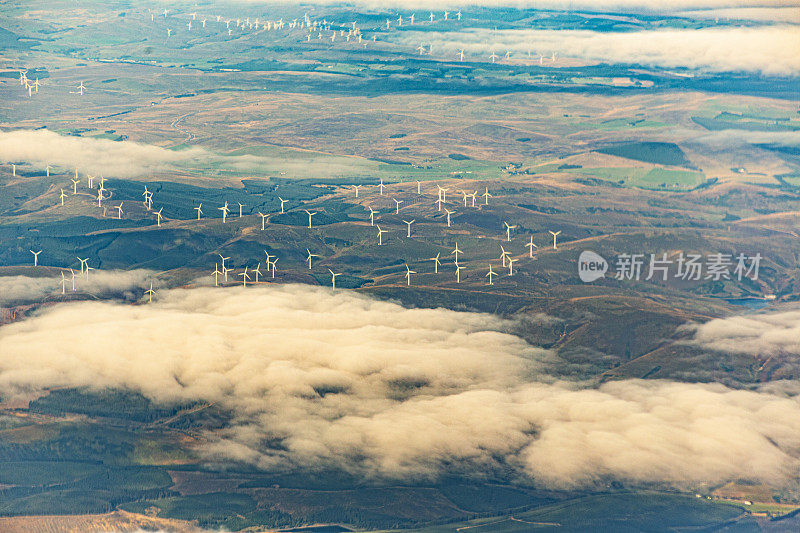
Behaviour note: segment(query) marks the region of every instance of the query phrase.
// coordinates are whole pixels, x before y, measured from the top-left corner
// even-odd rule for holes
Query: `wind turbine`
[[[145,292],[146,295],[147,293],[149,298],[148,303],[152,303],[152,297],[154,294],[153,285],[151,281],[150,283],[150,288],[146,291]]]
[[[492,54],[490,56],[491,62],[494,64],[499,57],[493,51]]]
[[[403,220],[403,222],[407,224],[407,238],[410,238],[411,236],[411,226],[415,221],[415,219],[410,221]]]
[[[553,249],[556,250],[557,250],[557,236],[562,232],[560,231],[557,232],[549,231],[550,234],[553,235]]]
[[[82,259],[79,257],[76,258],[79,260],[81,267],[81,273],[82,275],[85,271],[85,267],[86,267],[88,262],[88,258],[84,259]]]
[[[163,207],[162,207],[155,213],[157,217],[157,225],[159,228],[161,224]]]
[[[332,290],[335,291],[336,287],[336,277],[342,274],[340,273],[335,273],[330,269],[328,269],[332,277]]]
[[[438,254],[434,257],[428,259],[434,262],[435,269],[435,273],[438,274],[438,266],[441,265],[440,258],[440,253],[436,253]]]
[[[421,182],[420,180],[416,180],[417,186],[417,194],[420,195],[421,195]]]
[[[261,275],[260,270],[260,265],[261,263],[259,262],[253,272],[255,276],[255,283],[258,283],[259,281],[259,276]]]
[[[268,268],[271,268],[271,276],[273,280],[275,278],[277,261],[280,259],[276,256],[275,259],[271,262],[268,261]]]
[[[443,210],[445,210],[447,219],[447,227],[451,227],[451,214],[452,214],[456,211],[451,211],[446,208]]]
[[[410,285],[411,274],[416,274],[416,271],[411,270],[408,265],[407,263],[405,264],[406,270],[406,274],[405,274],[407,281],[407,286],[411,286]]]
[[[258,216],[259,214],[262,218],[261,219],[262,221],[261,226],[261,230],[264,231],[265,229],[265,221],[268,216],[260,212],[258,212]]]
[[[120,202],[119,206],[117,206],[114,208],[118,210],[118,219],[122,220],[121,219],[123,212],[122,208],[123,202]]]
[[[215,263],[215,268],[214,272],[210,275],[214,276],[215,286],[216,287],[218,287],[218,278],[222,273],[221,271],[220,273],[218,266],[220,265],[217,263]]]
[[[384,187],[383,178],[381,178],[379,183],[380,195],[383,195],[384,193]]]
[[[374,214],[377,212],[370,207],[368,207],[368,208],[370,212],[370,225],[373,226],[374,226]]]
[[[320,257],[320,256],[316,254],[312,254],[308,248],[307,249],[308,254],[306,260],[307,261],[309,270],[312,270],[312,258],[315,257]]]
[[[402,200],[398,200],[393,198],[393,200],[396,204],[396,214],[399,214],[400,204],[404,203],[403,202]]]
[[[460,283],[460,271],[466,267],[462,266],[461,266],[456,263],[455,265],[456,269],[457,284],[458,283]]]
[[[514,259],[510,257],[508,259],[509,277],[513,276],[513,263],[516,261],[518,261],[518,259]]]
[[[241,277],[242,277],[243,285],[245,287],[246,287],[246,283],[250,278],[249,273],[248,275],[248,270],[247,266],[246,266],[243,272],[239,274],[237,275]]]
[[[486,277],[489,277],[489,280],[488,285],[493,285],[493,276],[498,275],[493,271],[491,263],[490,265],[489,263],[489,270],[487,274],[486,273]]]
[[[197,211],[197,220],[200,220],[202,213],[202,203],[200,203],[198,207],[192,208]]]
[[[511,242],[511,230],[517,228],[517,225],[510,225],[506,222],[504,220],[503,224],[506,226],[507,242]]]
[[[71,179],[71,181],[73,184],[73,194],[77,194],[77,186],[80,181],[80,180]]]
[[[49,177],[50,177],[50,171],[52,167],[50,166],[52,165],[47,164],[45,168],[46,170],[46,176]]]
[[[288,201],[286,200],[285,200],[280,197],[278,197],[280,204],[281,214],[283,214],[285,213],[284,208],[284,204]]]
[[[502,245],[500,245],[501,251],[501,258],[503,266],[504,267],[508,266],[507,265],[507,257],[510,256],[510,253],[506,251]]]
[[[444,188],[437,184],[438,192],[438,197],[444,202],[446,202],[446,193],[449,189],[448,188]]]
[[[413,26],[415,18],[415,14],[411,13],[413,14],[410,17],[410,22]]]
[[[442,204],[447,203],[440,197],[436,200],[435,204],[437,205],[437,211],[441,212],[442,208]]]
[[[316,212],[312,212],[304,209],[308,216],[308,227],[309,229],[312,228],[312,216],[318,213]]]
[[[71,276],[72,291],[74,292],[76,290],[75,286],[75,282],[76,276],[74,270],[70,268]]]
[[[488,198],[492,197],[494,196],[490,194],[488,190],[488,188],[486,188],[484,193],[481,195],[484,199],[484,205],[488,205]]]
[[[79,87],[78,85],[78,90],[80,95],[83,95],[85,88],[83,81],[81,81]]]
[[[458,247],[457,241],[455,244],[455,249],[450,253],[454,255],[455,255],[455,262],[457,265],[458,261],[458,254],[460,253],[464,253]]]
[[[352,187],[355,191],[355,197],[358,198],[359,196],[359,190],[361,187],[361,185],[353,185]]]
[[[461,49],[459,52],[459,61],[462,62],[463,62],[464,58],[464,49]]]
[[[103,194],[104,189],[98,189],[98,198],[97,196],[98,202],[98,207],[102,207],[102,200],[104,199]]]
[[[226,221],[226,218],[229,211],[228,204],[226,200],[225,205],[217,209],[222,212],[223,223],[227,222]]]
[[[459,190],[463,197],[464,205],[465,208],[468,207],[467,199],[469,198],[470,194],[467,192],[463,190]]]
[[[91,188],[93,188],[93,181],[95,177],[95,176],[88,174],[87,175],[88,187]]]
[[[34,267],[37,267],[38,265],[38,257],[42,250],[35,252],[32,250],[28,250],[33,254],[34,258]]]
[[[60,197],[61,202],[61,206],[64,206],[64,200],[67,196],[62,187]]]
[[[244,206],[244,204],[237,202],[239,206],[239,218],[243,217],[242,216],[242,209]]]
[[[379,242],[378,245],[381,246],[382,244],[382,234],[388,232],[388,230],[381,230],[380,226],[376,226],[378,230],[378,238]]]
[[[534,258],[533,250],[538,247],[533,241],[533,237],[531,234],[530,241],[530,242],[525,245],[525,246],[529,248],[529,256],[530,258]]]
[[[421,44],[420,46],[416,48],[420,53],[420,55],[424,55],[425,50],[425,46]]]
[[[459,10],[457,13],[457,20],[460,21],[462,17],[462,12]]]
[[[227,281],[227,272],[230,270],[225,268],[225,261],[231,258],[229,257],[225,257],[220,254],[218,254],[220,257],[222,261],[222,273],[224,276],[224,281],[228,282]]]
[[[61,283],[60,281],[62,288],[62,295],[66,294],[65,293],[66,284],[67,280],[66,279],[63,271],[61,271]]]

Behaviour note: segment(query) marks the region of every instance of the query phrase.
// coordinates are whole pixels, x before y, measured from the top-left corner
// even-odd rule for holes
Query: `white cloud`
[[[204,400],[232,411],[236,416],[229,428],[209,434],[199,450],[209,458],[243,460],[268,470],[293,465],[339,467],[370,477],[434,477],[448,471],[515,471],[549,487],[580,486],[611,478],[636,482],[660,482],[680,486],[742,478],[778,483],[798,473],[797,451],[800,446],[800,402],[782,392],[733,391],[722,386],[653,381],[623,381],[592,388],[557,382],[543,372],[543,362],[552,355],[504,332],[513,325],[493,316],[436,309],[410,309],[344,292],[333,296],[329,290],[303,286],[162,291],[153,305],[129,306],[103,302],[87,302],[55,306],[30,319],[0,328],[0,390],[7,394],[24,389],[72,386],[131,388],[156,401]]]
[[[800,356],[800,310],[786,311],[735,316],[711,320],[705,323],[686,326],[685,329],[694,332],[692,343],[706,348],[723,352],[747,354],[760,357],[782,354]]]
[[[130,291],[149,287],[149,282],[155,277],[156,273],[152,271],[139,269],[126,271],[118,270],[107,271],[103,270],[92,270],[88,280],[81,276],[76,277],[75,286],[77,291],[100,297],[108,296],[121,293],[124,297],[131,297]],[[61,277],[0,276],[0,305],[31,303],[37,303],[61,292]],[[72,276],[68,271],[66,275],[69,282],[67,288],[68,293],[72,291]]]
[[[800,47],[800,29],[793,26],[750,28],[712,28],[696,30],[659,30],[623,33],[563,30],[474,30],[445,32],[404,32],[399,35],[400,42],[412,49],[421,43],[434,45],[434,54],[448,53],[453,54],[463,48],[470,57],[479,56],[483,61],[494,51],[500,55],[509,50],[519,57],[525,57],[529,51],[547,56],[554,52],[560,57],[571,57],[591,61],[638,64],[671,68],[683,67],[711,71],[741,71],[756,72],[768,75],[796,75],[800,73],[800,54],[795,53]]]

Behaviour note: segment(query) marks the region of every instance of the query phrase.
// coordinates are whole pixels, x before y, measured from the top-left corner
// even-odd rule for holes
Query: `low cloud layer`
[[[800,443],[800,404],[795,396],[731,390],[722,386],[653,381],[622,381],[591,389],[554,381],[541,370],[551,354],[505,332],[511,325],[493,316],[444,310],[410,310],[350,293],[331,294],[329,290],[303,286],[162,291],[151,306],[131,306],[102,302],[64,304],[46,310],[34,318],[0,328],[0,391],[6,393],[52,387],[126,387],[159,402],[200,400],[214,403],[236,414],[227,428],[210,434],[199,450],[209,459],[243,461],[271,471],[291,465],[339,468],[366,476],[389,478],[433,478],[448,472],[515,473],[549,487],[576,487],[614,479],[636,482],[662,482],[677,486],[739,478],[779,482],[797,474]]]
[[[583,31],[535,30],[472,30],[460,32],[402,32],[400,42],[410,48],[432,44],[434,48],[434,55],[455,54],[464,49],[468,59],[478,57],[485,62],[492,51],[501,56],[508,50],[517,58],[527,58],[528,51],[548,57],[555,52],[557,56],[611,63],[637,64],[667,68],[686,68],[717,72],[739,71],[752,72],[768,75],[793,76],[800,74],[800,54],[795,53],[800,47],[800,30],[794,26],[768,26],[753,28],[712,28],[697,30],[660,30],[624,33]]]
[[[117,271],[92,270],[87,280],[79,274],[75,279],[75,290],[100,297],[106,297],[114,295],[132,296],[131,291],[139,290],[149,287],[149,282],[153,280],[156,274],[149,270],[137,269],[139,270]],[[17,304],[37,303],[61,294],[61,277],[0,276],[0,306]],[[72,293],[72,278],[71,273],[67,272],[67,293]]]
[[[707,349],[731,353],[748,354],[759,357],[767,357],[780,354],[800,356],[800,310],[787,311],[736,316],[712,320],[702,324],[687,326],[686,329],[694,332],[693,343]]]
[[[246,175],[264,175],[284,173],[291,177],[329,177],[333,175],[350,175],[367,174],[378,169],[379,163],[361,158],[322,155],[310,159],[307,154],[297,158],[285,155],[278,157],[218,154],[200,147],[176,150],[129,141],[113,141],[108,139],[63,135],[47,130],[16,130],[0,133],[0,161],[23,163],[43,171],[48,164],[54,168],[53,172],[62,171],[73,172],[76,167],[81,174],[91,174],[117,178],[134,178],[147,177],[166,170],[182,169],[191,172],[194,168],[205,172],[209,168]]]

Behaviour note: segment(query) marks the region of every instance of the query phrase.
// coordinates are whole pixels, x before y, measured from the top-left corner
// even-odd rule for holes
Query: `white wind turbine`
[[[276,266],[279,259],[278,257],[274,257],[276,258],[271,262],[268,261],[268,269],[271,269],[271,276],[273,280],[275,278],[276,270]]]
[[[518,259],[514,259],[510,257],[508,259],[509,277],[513,276],[514,275],[513,268],[513,263],[516,261],[518,261]]]
[[[384,193],[384,188],[385,186],[383,182],[383,178],[380,179],[379,187],[379,191],[380,195],[383,195]]]
[[[227,272],[230,270],[225,268],[225,261],[231,258],[222,256],[222,254],[218,254],[221,259],[222,263],[222,273],[224,276],[224,281],[228,282],[227,281]]]
[[[476,207],[476,200],[477,192],[479,191],[474,191],[467,196],[471,197],[471,207]]]
[[[98,203],[98,207],[102,207],[102,201],[104,198],[103,193],[104,189],[100,188],[102,189],[98,189],[98,198],[97,196]]]
[[[506,228],[507,242],[511,242],[511,230],[517,228],[517,225],[510,225],[506,222],[503,222]]]
[[[66,285],[67,281],[66,279],[63,271],[61,271],[61,282],[60,282],[62,289],[62,295],[64,295],[66,291]]]
[[[219,275],[223,274],[222,273],[219,269],[219,264],[215,262],[215,269],[212,273],[211,275],[214,276],[215,286],[216,287],[220,286],[219,285],[218,281]]]
[[[448,188],[444,188],[437,184],[438,192],[438,197],[444,202],[446,202],[446,194],[449,189]]]
[[[389,231],[387,230],[381,230],[380,226],[376,226],[378,231],[378,245],[381,246],[382,244],[382,237],[383,233],[387,233]]]
[[[50,171],[52,167],[50,166],[52,165],[47,164],[45,168],[46,170],[46,176],[49,177],[50,177]]]
[[[421,195],[421,182],[420,180],[416,180],[417,188],[417,194],[420,195]]]
[[[88,262],[88,258],[84,259],[77,257],[80,263],[81,273],[82,275],[84,272]]]
[[[355,193],[355,197],[358,198],[359,196],[359,190],[361,187],[361,185],[353,185],[352,188],[354,189]]]
[[[278,197],[278,198],[280,202],[280,209],[281,214],[283,214],[285,213],[284,208],[284,204],[288,201],[286,200],[285,200],[280,197]]]
[[[553,249],[556,250],[557,250],[557,236],[562,232],[560,231],[556,232],[550,231],[549,232],[553,237]]]
[[[61,206],[64,206],[64,201],[67,196],[66,192],[65,194],[63,187],[61,190],[60,196]]]
[[[161,225],[163,207],[156,212],[155,213],[157,217],[157,226],[160,227]]]
[[[471,194],[466,191],[462,190],[459,190],[463,197],[464,206],[465,208],[468,207],[468,199],[470,195]]]
[[[451,215],[456,211],[450,211],[449,209],[445,208],[444,211],[445,209],[447,220],[447,227],[451,227]]]
[[[407,224],[407,238],[410,238],[411,236],[411,226],[415,221],[415,219],[410,221],[403,220],[403,222]]]
[[[499,57],[493,51],[492,54],[490,56],[491,62],[494,64]]]
[[[533,238],[533,237],[531,234],[530,241],[530,242],[525,245],[529,250],[529,256],[530,258],[534,258],[533,249],[539,247],[534,243]]]
[[[85,88],[83,81],[81,81],[79,87],[78,85],[78,90],[80,95],[83,95]]]
[[[259,261],[256,268],[251,271],[254,273],[255,278],[255,282],[256,284],[259,283],[259,278],[261,274],[260,271],[260,265],[261,263]]]
[[[491,264],[489,264],[489,270],[487,274],[486,273],[486,277],[489,277],[488,285],[493,285],[493,277],[498,274],[494,272]]]
[[[150,288],[144,293],[148,295],[148,303],[152,303],[152,298],[155,293],[153,289],[153,285],[151,281],[150,284]]]
[[[121,219],[123,212],[122,208],[123,202],[120,202],[120,204],[114,208],[118,210],[118,219],[122,220]]]
[[[396,214],[399,214],[400,204],[404,203],[403,202],[402,200],[398,200],[393,198],[394,203],[395,201],[396,207]]]
[[[307,261],[309,270],[312,270],[312,258],[315,257],[320,257],[319,255],[311,253],[309,249],[307,247],[307,252],[308,254],[306,260]]]
[[[464,53],[464,49],[461,49],[459,52],[459,61],[462,62],[463,62],[465,54]]]
[[[503,266],[504,267],[508,266],[507,265],[507,259],[509,255],[510,257],[510,253],[506,251],[502,245],[500,245],[501,251],[501,258]]]
[[[368,207],[368,208],[370,212],[370,225],[373,226],[374,226],[374,216],[376,212],[370,207]]]
[[[239,218],[243,217],[242,216],[242,210],[244,206],[245,205],[237,201],[239,208]]]
[[[226,221],[227,215],[229,211],[228,204],[226,200],[225,205],[217,209],[222,212],[223,223],[227,222]]]
[[[443,203],[447,203],[440,197],[436,200],[435,204],[437,205],[437,211],[440,212],[441,212]]]
[[[243,272],[237,275],[241,277],[242,277],[243,285],[245,288],[246,286],[247,280],[251,279],[248,273],[248,267],[246,266]]]
[[[34,267],[37,267],[38,265],[38,257],[42,250],[35,252],[32,250],[28,250],[33,254],[34,258]]]
[[[309,229],[312,228],[312,216],[316,214],[317,214],[317,212],[313,212],[304,209],[308,216],[308,227]]]
[[[71,275],[71,279],[72,291],[75,292],[76,288],[75,283],[76,275],[74,270],[70,268]]]
[[[73,184],[73,194],[77,194],[77,186],[80,181],[80,180],[71,179],[71,180]]]
[[[87,175],[88,187],[91,188],[93,188],[93,181],[95,177],[95,176],[88,174]]]
[[[459,249],[457,242],[456,241],[454,250],[450,253],[455,256],[455,262],[457,265],[458,261],[458,255],[459,253],[463,253],[463,251]]]
[[[457,284],[458,283],[460,283],[460,271],[466,267],[462,266],[461,266],[456,263],[455,265],[456,269]]]
[[[197,206],[199,207],[192,208],[197,211],[197,220],[200,220],[202,213],[202,203],[201,203]]]
[[[266,218],[270,215],[266,215],[260,212],[257,214],[261,216],[261,230],[264,231],[265,229],[265,224]]]
[[[332,283],[332,290],[335,291],[336,287],[336,277],[342,274],[340,273],[335,273],[330,269],[328,269],[331,275]]]
[[[406,269],[406,273],[405,276],[407,280],[407,286],[410,286],[411,274],[416,274],[416,271],[411,270],[407,263],[405,265]]]
[[[441,264],[440,259],[440,252],[434,257],[428,259],[432,261],[434,261],[435,273],[438,274],[438,268]]]

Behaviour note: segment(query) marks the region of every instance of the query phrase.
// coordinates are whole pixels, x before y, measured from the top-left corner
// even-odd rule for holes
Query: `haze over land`
[[[791,530],[800,523],[800,260],[798,256],[800,196],[800,9],[791,2],[491,1],[455,5],[429,1],[281,2],[80,2],[29,0],[4,5],[0,16],[0,531],[244,530],[474,532],[580,531]]]

